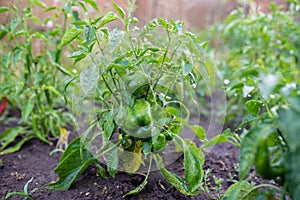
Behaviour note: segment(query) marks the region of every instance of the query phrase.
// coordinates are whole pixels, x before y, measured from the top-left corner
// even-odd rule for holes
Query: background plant
[[[299,124],[299,118],[295,107],[298,103],[299,89],[299,38],[298,5],[292,2],[289,12],[283,12],[270,3],[271,12],[267,14],[245,14],[243,10],[235,10],[226,18],[225,22],[220,24],[211,31],[223,38],[217,43],[221,46],[217,55],[224,82],[224,88],[229,98],[228,114],[227,119],[231,122],[238,116],[243,116],[242,120],[235,130],[242,132],[240,138],[239,167],[239,177],[240,181],[230,187],[222,199],[244,199],[263,198],[276,199],[275,194],[280,192],[283,199],[287,191],[294,200],[299,195],[298,180],[294,166],[299,158],[293,153],[298,151],[300,147],[288,138],[294,137],[299,127],[295,124]],[[262,178],[275,181],[279,186],[264,184],[253,186],[247,182],[247,174],[254,165],[257,172]],[[222,138],[219,142],[228,140],[226,134],[215,138]],[[258,192],[260,188],[264,188],[264,192]],[[291,180],[292,173],[295,178]],[[210,36],[214,38],[214,33]]]
[[[63,61],[64,52],[70,51],[70,47],[65,46],[61,46],[61,39],[65,32],[67,24],[71,21],[79,20],[79,13],[72,10],[72,6],[79,5],[85,9],[86,2],[92,3],[89,1],[68,1],[61,7],[48,7],[43,1],[33,0],[28,0],[25,7],[19,7],[17,3],[12,1],[8,7],[1,7],[1,14],[6,15],[8,19],[8,23],[1,25],[0,39],[2,40],[1,45],[0,91],[1,97],[7,97],[14,110],[20,110],[22,118],[18,123],[19,127],[10,128],[5,131],[1,136],[0,140],[1,144],[1,154],[13,152],[19,150],[24,143],[34,137],[36,137],[46,143],[50,143],[49,138],[51,135],[57,138],[67,133],[65,128],[67,123],[73,120],[72,116],[67,110],[63,98],[63,84],[65,79],[69,76],[73,76],[74,72],[69,63]],[[49,14],[43,21],[34,15],[34,9],[40,9]],[[3,117],[3,123],[10,123],[9,119]],[[22,138],[16,143],[16,137]],[[13,146],[8,145],[13,144]]]

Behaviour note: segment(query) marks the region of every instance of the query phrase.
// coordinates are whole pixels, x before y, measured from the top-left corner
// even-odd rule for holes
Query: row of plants
[[[241,124],[236,126],[235,132],[241,132],[239,145],[239,182],[232,185],[222,199],[275,199],[280,198],[285,199],[287,194],[293,199],[297,199],[300,194],[299,185],[299,178],[296,167],[299,163],[299,140],[298,136],[300,119],[299,112],[300,94],[299,90],[300,72],[299,67],[300,45],[299,34],[300,28],[298,19],[299,15],[299,2],[292,2],[288,12],[280,11],[272,2],[270,6],[270,13],[264,14],[246,15],[243,10],[235,10],[228,16],[224,22],[213,27],[210,31],[212,43],[216,43],[214,38],[218,35],[222,39],[218,41],[220,48],[215,54],[224,77],[224,89],[229,99],[227,121],[230,122],[234,121]],[[250,185],[248,181],[248,175],[253,166],[257,174],[266,180],[273,184]],[[233,119],[237,117],[242,117],[242,123]]]
[[[300,145],[296,132],[300,130],[299,85],[299,40],[297,36],[300,30],[298,19],[299,2],[291,2],[289,12],[283,12],[270,3],[271,12],[267,14],[245,14],[243,10],[234,10],[225,21],[198,35],[184,29],[184,22],[160,18],[152,20],[143,27],[137,26],[138,20],[113,2],[114,12],[109,12],[95,18],[79,18],[79,13],[72,10],[72,6],[79,5],[84,11],[86,3],[100,12],[94,1],[69,1],[61,8],[54,7],[48,8],[40,1],[30,0],[26,8],[21,10],[12,5],[10,9],[2,7],[0,12],[14,12],[11,22],[1,26],[1,39],[5,39],[9,42],[3,44],[0,79],[3,79],[0,89],[4,104],[8,98],[10,104],[21,110],[22,120],[17,127],[6,130],[0,136],[2,154],[19,150],[22,144],[34,136],[49,144],[49,135],[62,139],[67,134],[66,123],[81,124],[80,136],[68,144],[55,171],[59,176],[59,180],[49,184],[47,188],[58,190],[67,190],[80,174],[92,163],[96,165],[101,176],[106,177],[106,171],[113,178],[119,170],[131,173],[145,173],[145,179],[137,188],[123,195],[124,197],[137,194],[145,187],[152,170],[158,169],[165,179],[180,192],[186,195],[195,195],[206,191],[203,182],[205,175],[202,167],[205,161],[204,149],[219,143],[230,142],[239,147],[239,179],[222,195],[222,199],[276,199],[279,195],[283,200],[288,195],[295,200],[300,194],[300,178],[297,173]],[[227,129],[213,138],[207,139],[206,131],[199,123],[199,116],[211,112],[202,104],[209,104],[206,97],[218,90],[219,79],[223,80],[222,86],[228,100],[226,123],[236,127],[234,131]],[[54,28],[39,31],[27,28],[27,21],[32,20],[40,24],[48,24],[49,18],[42,22],[32,14],[31,5],[41,6],[46,11],[54,11],[63,15],[64,21],[62,27],[56,22]],[[184,177],[168,171],[165,167],[183,155]],[[249,183],[249,172],[254,167],[258,175],[271,182],[267,184],[255,185]],[[44,42],[45,50],[38,55],[33,54],[32,44],[35,37]],[[123,27],[111,28],[110,22],[118,22]],[[187,137],[183,135],[183,129],[192,131],[192,136]],[[67,106],[79,117],[75,118],[65,107]],[[22,138],[14,147],[10,145],[15,142],[17,137]],[[218,47],[207,47],[207,44],[215,44],[217,39]],[[70,61],[64,62],[66,54]],[[242,117],[242,121],[236,120]]]

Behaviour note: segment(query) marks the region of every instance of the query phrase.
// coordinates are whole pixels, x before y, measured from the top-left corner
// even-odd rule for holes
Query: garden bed
[[[61,199],[121,199],[124,194],[139,185],[143,180],[143,176],[135,174],[118,173],[115,179],[110,177],[105,179],[97,175],[97,169],[93,166],[89,167],[75,182],[68,191],[55,191],[46,189],[45,185],[57,179],[56,175],[53,171],[59,161],[60,153],[55,153],[51,157],[49,153],[55,148],[43,143],[37,139],[33,139],[26,144],[19,152],[2,156],[0,183],[0,191],[1,197],[5,197],[9,191],[23,191],[24,184],[34,176],[33,182],[29,184],[28,191],[38,188],[33,194],[34,199],[57,199],[58,196]],[[213,151],[206,155],[206,161],[203,170],[212,169],[210,179],[214,177],[223,179],[222,187],[219,191],[216,184],[210,186],[211,191],[210,195],[216,196],[225,192],[227,188],[237,180],[237,172],[235,168],[237,163],[238,149],[232,145],[223,143],[215,146]],[[148,185],[142,191],[138,196],[131,197],[134,199],[201,199],[211,199],[208,195],[203,193],[197,196],[187,197],[181,194],[177,191],[162,177],[160,173],[156,171],[149,177]],[[181,158],[167,168],[179,174],[183,173]],[[209,184],[214,183],[214,180],[209,180]]]

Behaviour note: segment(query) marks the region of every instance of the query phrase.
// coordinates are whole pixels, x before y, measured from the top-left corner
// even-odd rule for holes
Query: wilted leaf
[[[124,171],[125,171],[132,174],[136,172],[139,169],[142,162],[142,142],[139,140],[134,143],[130,149],[126,149],[126,151],[122,152],[120,156],[123,162]]]

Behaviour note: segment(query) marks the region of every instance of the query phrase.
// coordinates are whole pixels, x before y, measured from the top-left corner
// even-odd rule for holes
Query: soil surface
[[[28,191],[33,191],[32,195],[34,199],[65,200],[82,199],[123,199],[122,196],[142,183],[144,176],[135,174],[118,173],[115,178],[109,177],[105,179],[98,175],[96,167],[92,165],[85,170],[67,191],[52,191],[44,187],[52,181],[56,181],[58,177],[53,170],[59,161],[61,153],[49,154],[55,148],[55,144],[50,146],[36,139],[33,139],[25,144],[19,152],[0,156],[0,197],[4,199],[8,192],[21,192],[27,181],[34,177],[32,182],[28,185]],[[176,199],[219,199],[220,195],[224,193],[228,187],[238,179],[237,171],[238,153],[238,149],[232,145],[223,143],[215,146],[207,155],[203,169],[210,175],[205,179],[204,184],[209,191],[208,193],[203,192],[196,196],[188,197],[175,190],[162,176],[159,171],[151,172],[146,187],[136,196],[127,197],[126,199],[140,199],[142,200],[149,199],[153,200],[158,199],[178,200]],[[184,174],[182,157],[166,168],[180,175]],[[7,127],[0,123],[0,133]],[[15,196],[10,199],[22,199],[22,196]],[[261,182],[257,177],[251,178],[256,182]],[[215,184],[218,179],[222,179],[221,184]]]

